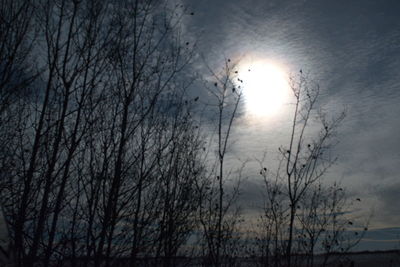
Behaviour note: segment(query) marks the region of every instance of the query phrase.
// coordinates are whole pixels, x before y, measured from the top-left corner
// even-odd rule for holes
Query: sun
[[[265,61],[258,61],[253,63],[241,65],[239,69],[239,79],[242,84],[245,103],[247,113],[257,116],[272,116],[277,114],[288,100],[290,94],[290,89],[286,72],[277,64]]]

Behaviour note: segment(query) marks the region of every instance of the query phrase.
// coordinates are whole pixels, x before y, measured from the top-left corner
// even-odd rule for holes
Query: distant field
[[[327,266],[336,267],[391,267],[400,266],[400,251],[396,250],[390,251],[378,251],[370,252],[370,251],[331,255],[328,262]],[[324,255],[317,255],[314,259],[314,266],[321,266],[324,259]],[[240,264],[237,266],[259,266],[256,261],[246,261],[246,264]],[[310,266],[305,263],[304,264],[298,263],[300,264],[294,265],[299,267],[306,266]],[[302,256],[297,257],[297,262],[302,262]]]
[[[342,265],[339,263],[332,266],[349,266],[370,267],[374,267],[376,266],[381,267],[385,267],[400,266],[400,251],[387,251],[383,252],[364,252],[350,253],[345,255],[341,255],[342,261]]]
[[[391,251],[373,251],[357,252],[342,254],[334,254],[330,256],[327,266],[332,267],[400,267],[400,250],[393,250]],[[190,258],[180,257],[178,258],[171,259],[171,265],[177,267],[190,266],[197,267],[206,266],[201,258]],[[264,266],[258,258],[240,258],[238,259],[231,259],[229,266],[236,267],[243,267]],[[93,266],[93,261],[85,261],[82,259],[77,259],[73,265],[69,260],[61,262],[53,262],[50,266],[75,266],[73,267]],[[138,266],[145,267],[154,267],[163,266],[163,262],[150,258],[138,260]],[[306,263],[305,257],[301,255],[293,257],[293,267],[305,267],[310,265]],[[112,266],[117,267],[122,267],[129,266],[129,259],[124,258],[124,259],[119,258],[112,261]],[[322,266],[325,255],[317,255],[314,259],[314,267]],[[12,261],[7,260],[2,253],[0,260],[0,266],[12,266]]]

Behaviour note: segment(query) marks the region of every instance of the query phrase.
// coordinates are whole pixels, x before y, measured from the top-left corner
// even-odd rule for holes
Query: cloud
[[[381,221],[388,225],[392,225],[395,226],[399,224],[400,218],[399,200],[400,184],[399,182],[395,183],[389,184],[384,184],[376,188],[375,193],[379,202],[378,210],[375,215],[379,217],[375,220]]]
[[[310,71],[312,76],[320,83],[322,91],[322,102],[329,111],[334,112],[347,107],[347,116],[338,134],[339,144],[334,151],[339,157],[338,164],[331,168],[328,181],[340,180],[347,188],[352,197],[356,195],[363,199],[362,204],[365,210],[375,206],[375,216],[371,222],[381,226],[397,225],[400,220],[400,211],[397,206],[400,190],[399,177],[397,167],[400,161],[400,147],[398,115],[400,111],[400,77],[398,73],[400,66],[400,23],[397,13],[400,3],[393,1],[354,0],[350,6],[345,0],[322,2],[317,0],[299,1],[277,1],[250,0],[208,1],[192,1],[195,14],[189,28],[200,33],[199,48],[212,65],[217,66],[225,56],[250,54],[254,57],[267,57],[287,65],[293,71],[300,69]],[[235,127],[232,139],[236,141],[230,152],[240,155],[242,159],[259,157],[264,150],[268,150],[269,162],[274,162],[278,146],[286,143],[287,125],[290,115],[286,114],[277,120],[254,122],[241,120]],[[244,202],[252,203],[257,200],[257,182],[251,181],[243,194]],[[256,179],[257,169],[256,163],[254,169],[248,171],[252,179]]]

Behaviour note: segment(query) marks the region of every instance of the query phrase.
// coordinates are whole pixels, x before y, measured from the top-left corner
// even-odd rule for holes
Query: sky
[[[339,142],[334,151],[338,156],[338,161],[327,174],[327,181],[338,181],[347,188],[350,198],[362,198],[358,212],[369,218],[369,231],[364,242],[359,247],[363,249],[381,249],[400,248],[400,173],[398,169],[400,162],[400,48],[400,2],[393,0],[378,1],[374,0],[337,0],[333,1],[315,0],[187,0],[183,3],[195,14],[185,21],[185,32],[196,40],[198,52],[211,67],[219,67],[226,57],[248,63],[262,60],[270,62],[288,74],[298,73],[300,69],[308,74],[321,86],[321,104],[334,115],[345,108],[347,115],[337,135]],[[237,120],[233,136],[234,142],[232,149],[242,159],[260,158],[266,150],[270,160],[275,157],[278,147],[285,143],[290,115],[290,104],[270,117],[243,116]],[[244,189],[251,196],[246,199],[249,205],[255,201],[258,181],[256,177],[248,180]],[[253,177],[250,170],[248,176]]]

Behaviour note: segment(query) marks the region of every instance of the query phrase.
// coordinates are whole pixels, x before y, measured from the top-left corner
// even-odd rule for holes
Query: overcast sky
[[[392,228],[400,227],[400,174],[398,170],[400,160],[400,2],[395,0],[380,1],[376,0],[325,0],[229,0],[188,0],[183,2],[195,13],[186,22],[185,29],[197,39],[199,53],[206,58],[208,64],[215,66],[223,62],[224,57],[262,59],[270,60],[284,67],[287,72],[296,73],[301,69],[307,72],[320,84],[323,95],[321,101],[332,112],[347,108],[347,116],[339,132],[338,138],[340,142],[335,151],[339,157],[338,164],[334,166],[328,175],[330,180],[339,180],[353,196],[360,197],[363,201],[363,209],[374,213],[369,226],[373,229],[368,235],[369,241],[363,243],[363,248],[390,248],[398,247],[400,242],[394,240],[400,236],[400,231]],[[289,117],[287,113],[284,112],[267,120],[246,120],[241,118],[236,125],[234,151],[240,153],[241,157],[260,157],[265,150],[272,156],[280,145],[285,142],[285,128]],[[250,181],[247,186],[247,191],[258,188]]]

